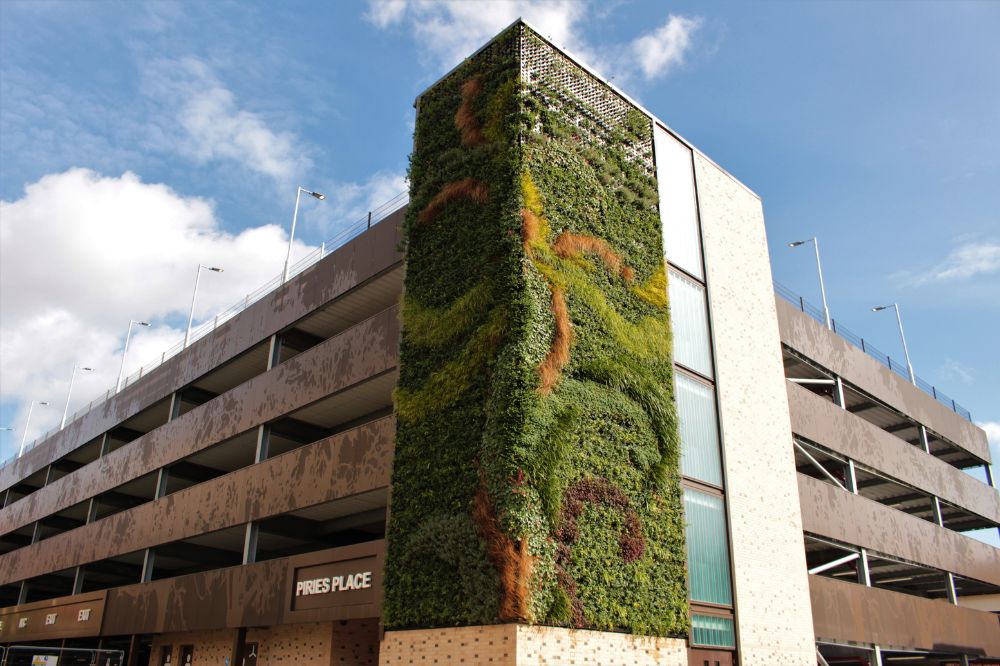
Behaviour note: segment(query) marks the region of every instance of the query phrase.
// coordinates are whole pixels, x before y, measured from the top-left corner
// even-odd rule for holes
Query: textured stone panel
[[[379,663],[383,666],[399,666],[415,664],[496,664],[500,666],[573,666],[577,665],[624,666],[687,666],[686,642],[680,639],[643,637],[626,634],[552,627],[506,624],[495,625],[387,632],[382,642]]]
[[[701,155],[694,155],[715,352],[733,561],[733,578],[741,662],[746,666],[815,663],[815,656],[797,482],[792,451],[788,407],[761,203],[756,196]]]

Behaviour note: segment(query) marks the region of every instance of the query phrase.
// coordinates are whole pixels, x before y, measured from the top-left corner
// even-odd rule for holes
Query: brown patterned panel
[[[850,383],[914,419],[982,459],[989,461],[990,457],[985,432],[884,366],[861,350],[855,347],[782,299],[777,296],[776,301],[781,340],[785,344],[840,376]]]
[[[289,595],[288,574],[296,565],[321,559],[327,562],[373,555],[381,564],[384,556],[384,540],[237,567],[216,570],[109,590],[102,634],[107,636],[148,633],[200,631],[216,629],[280,625],[297,621],[288,617],[291,600]],[[377,618],[380,612],[381,584],[379,580],[374,602],[364,606],[328,607],[313,620],[320,621]],[[248,642],[258,641],[251,630],[246,638]],[[178,643],[187,639],[176,636]]]
[[[324,397],[394,368],[398,361],[398,306],[394,306],[241,385],[47,486],[0,512],[0,534],[6,533],[108,490]]]
[[[1000,617],[989,613],[953,605],[941,600],[931,600],[818,576],[810,576],[810,589],[816,639],[844,643],[853,642],[948,652],[953,652],[1000,657]]]
[[[154,546],[280,514],[339,498],[388,486],[390,477],[395,420],[391,415],[257,464],[217,478],[51,538],[0,556],[0,585]]]
[[[982,581],[1000,585],[1000,550],[992,546],[860,496],[850,493],[825,482],[800,474],[798,478],[801,504],[803,529],[808,532],[835,539],[914,562]]]
[[[953,504],[1000,523],[1000,495],[993,489],[961,471],[888,433],[858,416],[854,415],[794,383],[788,382],[787,387],[793,432],[916,487],[923,489]]]
[[[56,639],[96,635],[100,632],[105,605],[106,591],[95,592],[0,609],[0,643],[19,643],[29,641]]]
[[[195,342],[185,351],[169,360],[138,382],[70,424],[66,428],[27,452],[19,459],[0,470],[0,490],[5,489],[115,426],[321,306],[383,271],[399,263],[403,259],[397,249],[400,239],[398,228],[405,214],[405,208],[394,213],[367,232],[338,249],[316,265],[253,305],[243,313],[221,325],[217,331]]]

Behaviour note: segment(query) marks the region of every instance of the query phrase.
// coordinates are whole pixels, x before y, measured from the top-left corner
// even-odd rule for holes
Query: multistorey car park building
[[[353,238],[0,469],[0,643],[4,664],[28,664],[38,655],[75,663],[182,664],[678,664],[993,663],[1000,658],[999,550],[963,533],[1000,526],[1000,498],[991,480],[986,437],[955,404],[897,371],[862,341],[771,283],[761,202],[755,194],[631,100],[519,20],[419,98],[409,201]]]

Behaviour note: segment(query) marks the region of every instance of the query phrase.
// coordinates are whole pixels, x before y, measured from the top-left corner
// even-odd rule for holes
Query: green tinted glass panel
[[[690,591],[691,600],[726,605],[732,604],[726,530],[722,498],[687,488],[684,492],[684,497]]]
[[[676,271],[670,271],[669,280],[669,298],[673,338],[674,360],[688,368],[708,377],[712,377],[712,362],[705,290],[699,283]]]
[[[725,647],[735,647],[734,621],[730,618],[693,614],[691,618],[692,622],[692,642],[699,645]]]
[[[715,402],[713,389],[678,372],[675,377],[681,440],[681,468],[684,475],[722,487],[722,479]]]

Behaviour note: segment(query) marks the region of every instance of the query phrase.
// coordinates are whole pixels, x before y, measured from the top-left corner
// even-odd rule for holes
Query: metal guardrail
[[[324,242],[316,249],[289,267],[288,279],[298,275],[317,263],[330,253],[345,244],[407,204],[409,200],[407,192],[403,192],[369,212],[367,216],[352,224],[332,238]],[[280,287],[283,277],[279,274],[238,302],[192,330],[188,346],[217,329],[221,325]],[[148,363],[123,380],[122,389],[135,383],[184,349],[184,342],[182,340],[161,354],[160,358]],[[114,386],[75,412],[66,422],[67,426],[97,406],[105,402],[117,393]],[[56,427],[35,438],[25,449],[26,451],[57,432],[62,428]],[[0,468],[4,467],[15,458],[13,456],[0,463]]]
[[[892,358],[876,348],[864,339],[838,323],[835,319],[831,319],[831,324],[833,331],[856,347],[863,351],[887,368],[896,373],[909,383],[909,374],[906,364]],[[776,281],[774,281],[774,289],[776,294],[821,324],[825,326],[823,311],[812,305],[802,297]],[[919,377],[915,377],[916,386],[953,411],[968,420],[972,421],[970,412],[934,386]]]

